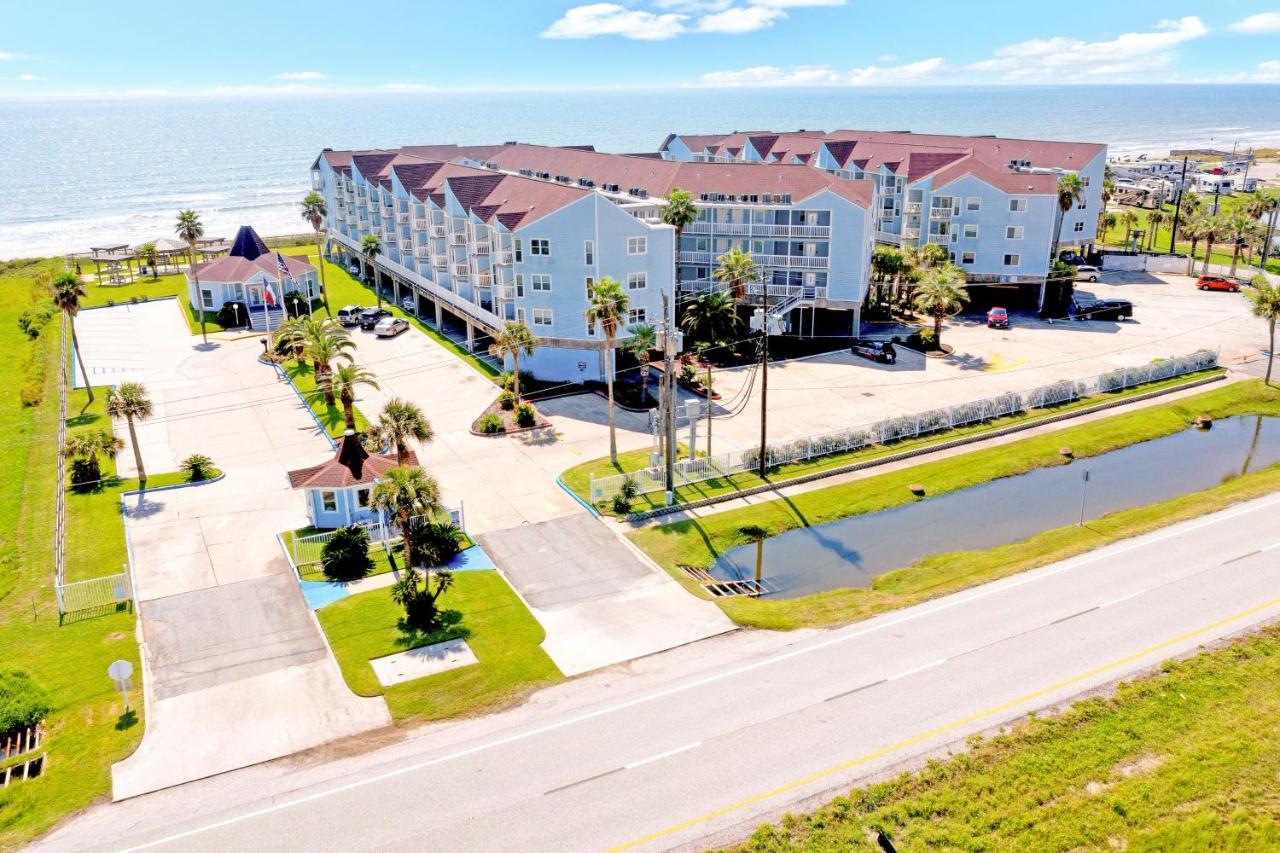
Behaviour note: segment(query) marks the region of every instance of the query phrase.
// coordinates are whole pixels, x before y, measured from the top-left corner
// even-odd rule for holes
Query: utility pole
[[[676,444],[675,433],[676,388],[674,367],[676,343],[673,308],[668,293],[664,292],[662,298],[665,328],[664,335],[664,381],[667,391],[664,412],[666,495],[666,505],[670,506],[674,501]]]
[[[706,434],[707,456],[710,457],[712,453],[712,447],[711,443],[712,435],[712,368],[709,358],[706,363],[706,376],[705,385],[707,405],[706,412]],[[1264,257],[1264,269],[1265,267],[1265,255]]]
[[[1188,165],[1188,157],[1184,156],[1181,176],[1179,181],[1177,194],[1175,200],[1175,208],[1174,217],[1171,229],[1170,248],[1169,250],[1172,255],[1176,250],[1176,236],[1179,223],[1181,208],[1181,203],[1186,183],[1186,173]]]
[[[761,361],[761,413],[760,444],[758,468],[758,473],[761,479],[765,479],[767,468],[767,386],[769,325],[769,295],[768,290],[769,284],[766,279],[762,284],[763,295]]]

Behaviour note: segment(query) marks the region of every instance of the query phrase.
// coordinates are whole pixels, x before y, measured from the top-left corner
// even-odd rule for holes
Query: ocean
[[[176,210],[189,207],[200,212],[209,236],[231,235],[239,224],[251,224],[265,235],[307,232],[296,203],[309,188],[309,167],[322,147],[361,148],[447,142],[490,143],[513,140],[550,144],[593,144],[600,150],[627,152],[654,151],[668,131],[695,132],[853,128],[1086,140],[1108,143],[1113,153],[1167,152],[1170,148],[1280,146],[1280,86],[1156,85],[1151,86],[930,88],[605,90],[525,93],[404,93],[233,98],[0,101],[0,258],[55,254],[171,236]]]

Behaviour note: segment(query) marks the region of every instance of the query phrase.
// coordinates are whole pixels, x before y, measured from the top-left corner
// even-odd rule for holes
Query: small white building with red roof
[[[272,322],[276,324],[283,316],[283,302],[286,294],[296,294],[309,302],[321,296],[317,268],[301,255],[289,255],[269,249],[259,235],[250,226],[241,226],[228,254],[196,265],[187,274],[189,302],[195,308],[216,314],[227,303],[240,303],[247,307],[256,328],[272,303]]]
[[[355,432],[348,430],[341,439],[335,457],[321,464],[288,472],[291,486],[305,493],[308,518],[314,528],[329,529],[377,521],[380,515],[371,505],[371,492],[378,479],[397,464],[396,454],[368,454]],[[412,466],[417,464],[416,454],[408,450],[404,464]]]

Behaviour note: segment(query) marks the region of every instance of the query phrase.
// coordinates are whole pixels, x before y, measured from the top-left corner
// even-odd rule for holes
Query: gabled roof
[[[343,437],[334,458],[319,465],[287,472],[293,489],[333,489],[372,484],[378,478],[397,465],[395,454],[384,454],[371,455],[364,449],[355,433],[349,430]],[[405,461],[407,465],[417,465],[417,459],[413,451],[407,451]]]
[[[231,255],[227,255],[196,265],[195,272],[201,281],[213,283],[241,283],[260,277],[265,273],[270,280],[275,281],[279,279],[275,253],[268,253],[252,259]],[[304,256],[284,256],[286,269],[289,275],[298,278],[315,271],[315,267],[308,262]]]

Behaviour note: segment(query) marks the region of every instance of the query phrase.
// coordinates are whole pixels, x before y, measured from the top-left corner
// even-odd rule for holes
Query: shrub
[[[628,477],[623,482],[620,489],[621,495],[628,501],[632,500],[639,494],[639,485],[635,479]]]
[[[30,679],[26,672],[15,670],[7,672],[0,672],[0,734],[33,725],[43,719],[52,708],[47,693]]]
[[[70,463],[70,475],[72,488],[81,491],[95,487],[101,479],[100,463],[95,456],[84,458],[73,458]]]
[[[297,317],[307,313],[308,305],[308,301],[296,292],[291,292],[284,295],[284,306],[287,316],[293,317]]]
[[[697,376],[697,372],[696,367],[691,363],[685,362],[681,364],[680,373],[680,379],[687,383],[693,383]]]
[[[631,512],[631,504],[627,497],[622,492],[614,495],[612,502],[612,507],[615,514],[620,515],[625,515]]]
[[[249,317],[247,306],[241,302],[227,302],[218,310],[216,323],[224,328],[236,328],[248,325]]]
[[[43,384],[29,379],[20,389],[20,401],[22,406],[27,407],[36,406],[42,403],[44,398],[44,393]]]
[[[430,566],[438,566],[445,565],[461,550],[459,540],[460,529],[450,521],[440,521],[424,525],[414,535],[415,560]]]
[[[200,482],[211,478],[215,469],[212,460],[207,456],[202,454],[192,454],[182,461],[180,468],[186,475],[189,482]]]
[[[44,327],[56,312],[58,308],[50,303],[34,304],[23,311],[18,320],[18,325],[21,331],[31,339],[39,337]]]
[[[502,409],[509,411],[513,409],[515,405],[515,396],[513,392],[509,390],[503,390],[498,397],[498,401]]]
[[[513,390],[514,377],[511,371],[503,371],[500,377],[501,387],[505,390]],[[519,374],[520,383],[523,391],[527,387],[531,387],[534,380],[533,374],[529,371],[521,370]]]
[[[322,569],[327,578],[336,581],[353,581],[364,577],[373,569],[373,562],[369,554],[370,539],[368,533],[363,527],[349,526],[337,529],[322,550]]]
[[[527,403],[523,403],[515,408],[515,422],[521,427],[531,427],[535,425],[537,420],[535,411],[531,405]]]
[[[908,335],[905,342],[906,346],[924,352],[936,351],[938,349],[936,338],[932,329],[919,329]]]
[[[499,416],[493,413],[486,413],[479,418],[477,425],[480,432],[487,434],[495,434],[504,431],[503,421]]]

